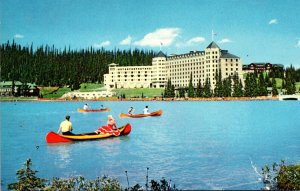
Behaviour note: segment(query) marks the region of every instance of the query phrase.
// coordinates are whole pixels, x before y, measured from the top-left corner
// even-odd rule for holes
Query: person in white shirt
[[[144,114],[149,114],[149,111],[148,106],[145,106],[144,110],[143,111]]]
[[[59,134],[61,131],[63,135],[74,135],[71,131],[73,130],[72,125],[72,123],[70,121],[70,117],[71,116],[67,115],[64,121],[60,123],[60,126],[57,133]]]
[[[83,107],[84,110],[87,110],[89,108],[88,104],[85,104]]]

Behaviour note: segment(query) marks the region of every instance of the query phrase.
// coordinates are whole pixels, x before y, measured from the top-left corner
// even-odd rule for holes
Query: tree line
[[[188,87],[182,87],[177,89],[177,94],[175,94],[175,90],[174,85],[173,86],[170,79],[169,79],[165,88],[163,96],[167,98],[179,97],[182,98],[187,97],[191,98],[198,97],[240,97],[244,96],[247,97],[266,96],[270,93],[274,96],[278,95],[278,89],[276,79],[281,79],[282,83],[280,88],[286,90],[282,93],[289,94],[295,94],[296,90],[296,82],[300,82],[300,69],[295,69],[292,65],[281,71],[275,68],[269,72],[259,72],[255,70],[253,73],[247,73],[247,74],[243,84],[242,80],[235,74],[226,78],[222,79],[221,71],[216,72],[215,79],[216,83],[214,89],[212,89],[211,83],[208,77],[202,85],[200,80],[195,88],[192,82],[193,82],[192,74],[191,74]]]
[[[15,43],[14,40],[11,44],[9,41],[7,43],[1,44],[0,50],[1,54],[0,66],[1,72],[1,81],[20,81],[23,83],[34,83],[40,86],[69,86],[73,89],[78,89],[81,83],[102,83],[104,74],[108,73],[108,65],[115,62],[121,66],[129,66],[133,65],[137,66],[142,65],[151,65],[155,52],[151,50],[141,50],[137,49],[131,50],[124,50],[114,49],[116,50],[95,49],[91,47],[87,49],[77,50],[72,50],[70,47],[62,49],[58,49],[53,46],[40,46],[34,50],[33,45],[25,47]]]
[[[86,49],[76,50],[72,50],[70,47],[62,49],[58,49],[53,46],[40,46],[34,50],[33,45],[25,47],[15,43],[14,40],[11,44],[9,41],[1,45],[0,50],[1,54],[0,65],[0,69],[1,73],[0,78],[1,81],[20,81],[25,84],[28,83],[34,83],[39,86],[69,86],[72,90],[79,89],[81,83],[103,83],[104,74],[108,73],[108,65],[112,63],[117,63],[121,66],[132,66],[151,65],[152,59],[155,55],[154,50],[141,50],[137,49],[131,50],[116,50],[95,49],[92,47]],[[282,89],[285,89],[287,94],[292,94],[296,92],[295,82],[300,82],[300,69],[295,69],[292,65],[283,71],[277,68],[273,68],[269,73],[260,73],[257,71],[247,74],[244,84],[236,75],[222,79],[220,71],[216,73],[215,79],[216,81],[215,88],[212,90],[210,80],[206,79],[202,85],[199,81],[197,88],[192,85],[192,75],[190,78],[190,83],[188,87],[183,87],[178,89],[178,94],[175,96],[175,90],[170,81],[167,82],[164,94],[165,97],[185,97],[186,92],[189,97],[209,97],[213,96],[222,97],[236,96],[234,97],[246,96],[253,97],[268,94],[267,87],[272,87],[272,95],[278,95],[275,78],[282,78]]]

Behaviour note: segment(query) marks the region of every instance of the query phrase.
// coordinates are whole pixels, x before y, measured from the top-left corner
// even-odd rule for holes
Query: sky
[[[137,48],[146,50],[163,51],[166,55],[181,54],[197,50],[203,51],[213,39],[220,48],[226,50],[242,59],[243,64],[249,64],[253,62],[268,62],[288,66],[292,65],[300,69],[300,0],[173,0],[37,0],[0,0],[0,40],[1,44],[12,40],[24,46],[30,46],[53,45],[58,48],[70,47],[75,50],[84,49],[91,47],[97,49],[104,48],[108,50],[120,49],[125,50]]]

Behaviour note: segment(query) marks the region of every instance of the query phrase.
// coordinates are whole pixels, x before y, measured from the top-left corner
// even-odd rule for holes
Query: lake
[[[20,169],[28,158],[32,159],[32,169],[38,170],[37,176],[51,180],[55,177],[67,177],[81,175],[89,179],[94,179],[98,176],[108,175],[119,180],[123,188],[127,187],[126,172],[127,170],[130,187],[136,184],[145,185],[147,169],[149,166],[149,180],[159,180],[163,177],[175,183],[177,188],[182,189],[259,189],[263,187],[251,164],[260,169],[266,164],[270,165],[283,159],[288,164],[300,163],[300,101],[155,101],[151,102],[141,101],[105,102],[88,101],[88,102],[0,102],[1,118],[1,170],[2,190],[7,190],[7,184],[16,181],[16,171]],[[132,126],[132,131],[128,136],[112,138],[102,140],[57,144],[46,144],[45,135],[50,131],[57,131],[60,123],[66,115],[70,115],[75,133],[90,132],[105,124],[108,114],[113,114],[119,126],[129,122]],[[119,113],[126,112],[131,105],[135,108],[135,113],[140,113],[147,104],[151,111],[162,109],[164,114],[159,117],[137,118],[118,118]],[[78,113],[76,108],[81,107],[86,103],[96,108],[102,104],[112,109],[108,112],[96,113]]]

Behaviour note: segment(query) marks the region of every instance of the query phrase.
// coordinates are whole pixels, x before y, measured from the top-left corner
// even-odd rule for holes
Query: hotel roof
[[[161,51],[154,57],[166,57],[166,55]]]
[[[227,52],[223,54],[219,57],[222,58],[240,58],[238,56],[231,54]]]
[[[213,41],[206,47],[209,48],[216,48],[220,49],[218,45]]]

